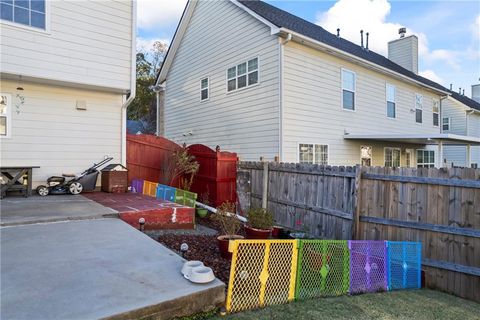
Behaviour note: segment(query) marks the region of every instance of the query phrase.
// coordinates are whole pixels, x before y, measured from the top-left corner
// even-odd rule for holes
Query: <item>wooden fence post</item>
[[[268,161],[264,161],[266,162],[263,162],[263,176],[262,195],[262,207],[263,209],[267,209],[268,193],[268,165],[269,165]]]
[[[361,165],[357,164],[355,168],[355,185],[353,201],[353,239],[360,240],[360,223],[361,201],[361,179],[362,169]]]

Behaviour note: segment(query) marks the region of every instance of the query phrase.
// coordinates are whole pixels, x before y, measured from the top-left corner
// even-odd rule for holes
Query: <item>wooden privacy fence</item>
[[[249,207],[262,207],[262,192],[267,191],[267,208],[274,213],[274,218],[277,224],[306,232],[316,237],[328,239],[342,239],[347,240],[352,238],[353,219],[355,190],[355,167],[339,167],[297,164],[250,162],[240,162],[237,177],[237,192],[240,202],[241,210],[246,211]],[[264,171],[268,180],[264,189]]]
[[[127,134],[127,163],[129,182],[133,179],[140,179],[168,184],[168,182],[163,180],[164,175],[163,171],[173,152],[181,147],[174,142],[164,138],[151,135],[137,135]]]
[[[276,223],[289,228],[306,232],[315,237],[327,239],[418,241],[422,243],[422,267],[425,273],[425,286],[448,292],[480,302],[480,170],[465,168],[451,168],[447,169],[425,168],[343,167],[277,163],[242,162],[238,164],[237,191],[242,211],[252,207],[264,206],[274,213]]]
[[[373,240],[385,239],[403,241],[422,241],[422,261],[426,286],[453,293],[464,298],[480,301],[480,170],[461,168],[438,169],[434,168],[404,168],[362,167],[361,172],[361,180],[359,184],[358,220],[356,224],[356,239]]]
[[[223,202],[228,201],[232,203],[236,203],[236,188],[237,154],[220,150],[219,146],[214,150],[202,144],[195,144],[188,146],[188,153],[194,156],[199,165],[199,170],[194,178],[191,190],[199,195],[201,201],[206,199],[203,198],[208,194],[209,205],[216,207],[220,206]]]

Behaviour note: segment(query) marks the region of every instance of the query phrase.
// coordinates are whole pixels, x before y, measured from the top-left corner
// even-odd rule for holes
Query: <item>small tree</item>
[[[198,172],[199,168],[199,163],[195,159],[195,157],[189,154],[186,145],[177,150],[173,152],[171,156],[166,160],[162,169],[162,176],[163,178],[160,182],[165,184],[172,185],[176,179],[180,179],[179,188],[188,191],[192,185],[194,176]]]

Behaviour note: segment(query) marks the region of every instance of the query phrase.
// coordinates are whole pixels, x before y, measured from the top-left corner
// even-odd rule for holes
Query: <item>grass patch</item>
[[[335,320],[348,319],[368,320],[373,319],[457,319],[466,320],[473,319],[478,320],[480,313],[480,304],[453,296],[445,293],[426,289],[422,290],[396,291],[383,293],[365,294],[354,296],[346,296],[327,298],[321,298],[268,307],[263,309],[239,313],[223,317],[218,316],[213,319],[241,319],[248,320],[259,319],[282,320],[331,319]]]

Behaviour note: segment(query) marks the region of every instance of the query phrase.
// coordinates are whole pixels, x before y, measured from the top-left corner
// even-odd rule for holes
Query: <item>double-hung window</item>
[[[447,117],[443,117],[445,118],[442,118],[442,131],[449,131],[451,127],[451,118]]]
[[[208,100],[209,98],[209,78],[207,77],[208,78],[203,78],[201,81],[201,87],[200,85],[201,95],[201,101]]]
[[[11,137],[11,95],[9,94],[5,94],[1,93],[0,96],[0,137]]]
[[[388,118],[396,118],[396,104],[395,102],[396,90],[395,86],[388,84],[386,84],[386,103],[387,111],[386,113]]]
[[[343,109],[350,110],[355,110],[355,99],[356,79],[356,74],[353,72],[342,68],[342,103]]]
[[[422,123],[423,121],[423,96],[420,94],[416,94],[415,97],[415,119],[416,123]]]
[[[395,148],[387,147],[384,150],[384,159],[385,167],[400,167],[400,152],[401,152],[399,148]]]
[[[434,150],[417,150],[417,167],[420,168],[431,168],[435,166],[435,154]]]
[[[433,126],[439,127],[439,102],[436,100],[434,100],[433,103]]]
[[[5,21],[9,21],[15,23],[31,27],[42,29],[46,28],[46,0],[0,0],[0,19]]]
[[[227,69],[227,92],[230,92],[257,84],[259,80],[258,67],[258,58],[254,58]]]
[[[298,153],[299,151],[299,163],[306,163],[313,164],[328,165],[328,145],[314,144],[306,144],[300,143]]]

